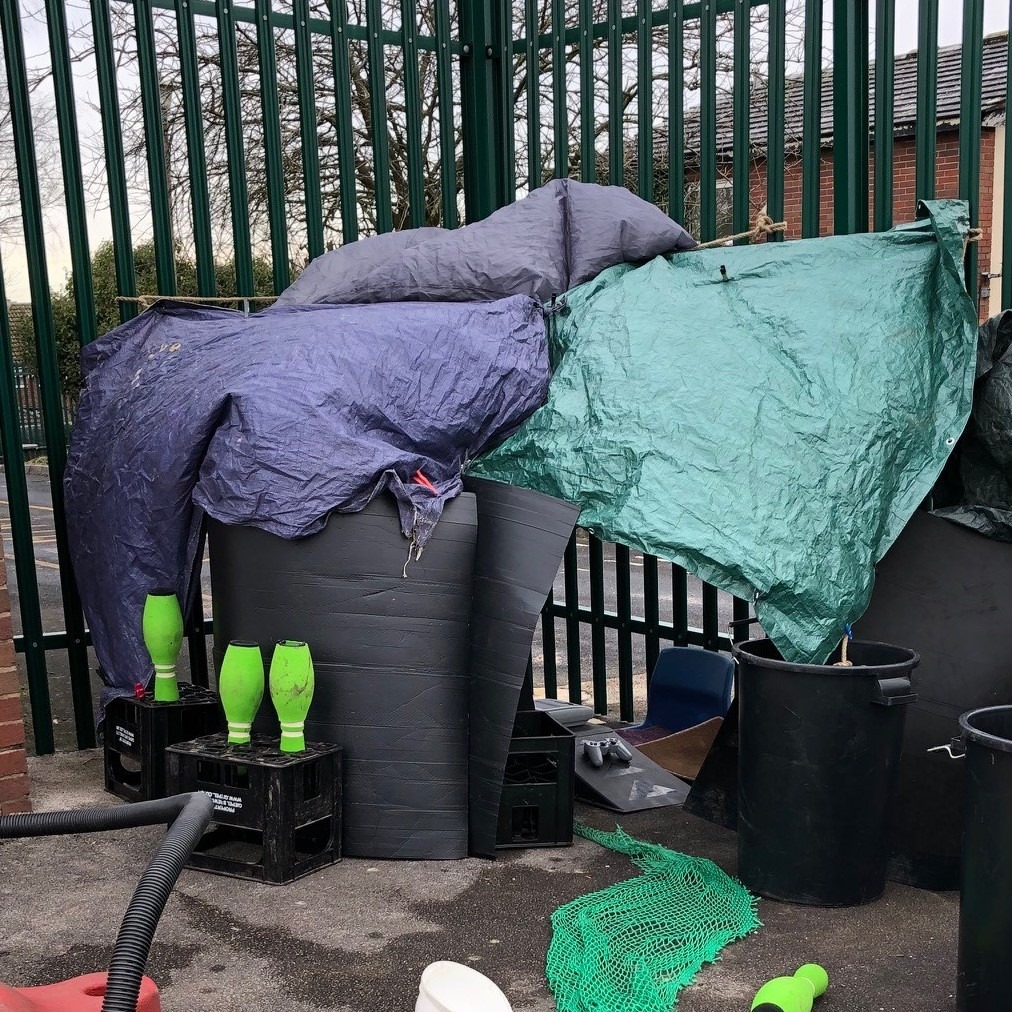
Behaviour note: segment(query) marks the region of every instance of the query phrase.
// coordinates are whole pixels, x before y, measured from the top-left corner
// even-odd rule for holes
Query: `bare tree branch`
[[[21,244],[23,235],[19,180],[16,158],[14,132],[9,90],[4,86],[0,88],[0,244]],[[39,192],[44,212],[62,204],[63,192],[60,168],[58,137],[55,128],[55,113],[50,99],[36,87],[32,105],[32,128],[38,172]]]
[[[374,126],[387,138],[392,219],[398,228],[410,221],[410,165],[418,163],[424,183],[424,224],[442,223],[442,173],[453,172],[453,193],[462,193],[460,86],[456,82],[449,106],[454,124],[454,164],[442,166],[439,88],[436,53],[422,49],[417,57],[420,102],[417,109],[406,109],[402,47],[385,44],[382,54],[386,104],[385,123],[374,125],[374,103],[370,94],[367,45],[355,39],[349,45],[353,180],[340,179],[338,99],[329,37],[315,36],[312,66],[317,122],[309,142],[318,148],[325,234],[343,236],[341,186],[354,185],[357,230],[365,235],[377,229]],[[668,25],[653,28],[651,46],[652,122],[638,123],[638,50],[634,34],[623,37],[619,91],[624,182],[635,190],[637,179],[637,139],[640,128],[654,131],[654,199],[665,204],[667,184]],[[167,175],[175,234],[187,255],[192,234],[190,184],[178,41],[173,15],[159,9],[154,18]],[[215,247],[230,256],[230,181],[218,39],[212,19],[195,19],[202,127]],[[297,267],[306,261],[303,161],[294,32],[276,30],[278,109],[291,262]],[[256,27],[241,21],[235,34],[251,231],[257,251],[269,246],[267,166],[261,112]],[[540,113],[539,178],[528,179],[528,91],[525,53],[514,54],[508,83],[514,111],[515,174],[520,194],[550,178],[555,164],[553,117],[553,50],[539,49],[534,90]],[[112,19],[119,70],[121,117],[130,187],[136,204],[147,200],[147,149],[131,12],[117,5]],[[606,182],[610,135],[608,38],[591,39],[594,178]],[[561,72],[566,92],[567,150],[565,164],[570,175],[581,176],[581,46],[566,44]],[[690,114],[700,86],[699,22],[684,25],[683,87]],[[732,76],[732,19],[721,15],[717,25],[717,87],[722,98],[729,96]],[[767,6],[752,10],[750,78],[760,88],[765,77]],[[92,193],[104,195],[105,181],[101,138],[92,138],[88,161]],[[435,3],[417,4],[419,36],[433,40],[436,34]],[[400,30],[401,0],[381,0],[382,22],[386,30]],[[796,48],[803,22],[803,2],[790,0],[788,38]],[[537,0],[536,18],[539,35],[551,33],[552,0]],[[409,153],[408,115],[420,118],[421,149]],[[91,60],[90,37],[85,32],[73,39],[75,60]],[[365,25],[365,0],[348,0],[349,23]],[[564,0],[568,27],[578,24],[580,0]],[[518,38],[524,32],[524,5],[516,0],[512,28]],[[608,0],[592,0],[594,23],[607,22]],[[313,0],[313,17],[329,18],[327,2]],[[0,174],[0,216],[3,208],[3,178]]]

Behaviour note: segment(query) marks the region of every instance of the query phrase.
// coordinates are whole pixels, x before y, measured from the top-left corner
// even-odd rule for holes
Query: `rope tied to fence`
[[[276,302],[277,296],[250,296],[211,297],[147,294],[132,297],[118,296],[116,301],[138,304],[144,309],[163,299],[199,304],[268,303]],[[702,243],[697,244],[691,251],[722,247],[739,240],[747,238],[752,243],[770,235],[786,231],[789,223],[785,220],[777,222],[762,210],[757,215],[752,228],[744,231]],[[982,239],[982,228],[970,228],[964,240],[963,249],[964,260],[969,245]]]
[[[741,239],[748,239],[752,242],[757,242],[762,238],[780,232],[784,232],[788,226],[787,220],[777,222],[764,212],[759,212],[751,229],[696,245],[692,250],[698,250],[721,247]]]
[[[213,304],[252,303],[271,303],[277,300],[277,296],[247,296],[213,297],[149,294],[143,294],[134,297],[117,296],[117,302],[134,303],[139,305],[143,308],[148,308],[155,303],[162,300],[170,300],[190,303]]]
[[[721,247],[741,239],[748,239],[753,242],[775,233],[785,231],[788,225],[787,221],[775,222],[766,212],[759,212],[751,229],[696,245],[691,251]],[[968,229],[963,246],[963,258],[965,258],[969,244],[981,241],[982,237],[982,229],[977,227]]]

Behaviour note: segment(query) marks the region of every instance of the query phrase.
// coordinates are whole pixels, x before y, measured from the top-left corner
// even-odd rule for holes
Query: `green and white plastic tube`
[[[252,725],[262,701],[265,687],[265,672],[262,654],[258,644],[250,641],[232,640],[227,646],[218,677],[218,690],[227,723],[228,734],[227,739],[230,744],[250,744]]]
[[[812,1012],[814,1000],[827,990],[829,982],[828,974],[824,968],[816,964],[807,964],[800,967],[793,976],[773,978],[761,987],[754,1000],[751,1007],[752,1012]]]
[[[309,648],[305,642],[285,640],[276,644],[271,663],[269,680],[271,697],[279,718],[281,734],[280,751],[293,753],[305,750],[304,726],[315,688],[315,678],[313,664]]]
[[[157,702],[178,702],[180,697],[177,680],[177,662],[182,643],[184,630],[183,619],[178,599],[172,590],[156,589],[147,594],[142,617],[142,629],[144,642],[152,661],[155,673],[154,697]]]

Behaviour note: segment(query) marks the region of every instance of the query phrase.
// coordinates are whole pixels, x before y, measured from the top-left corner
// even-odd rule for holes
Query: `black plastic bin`
[[[739,643],[733,650],[739,666],[740,719],[739,740],[738,834],[739,876],[748,888],[766,898],[818,906],[849,906],[872,901],[883,893],[887,871],[889,814],[895,796],[906,705],[915,700],[909,675],[920,659],[914,651],[886,644],[852,641],[847,648],[851,667],[834,667],[838,652],[825,666],[786,663],[769,639]]]
[[[961,715],[960,721],[965,749],[965,780],[957,998],[958,1012],[1009,1012],[1012,1008],[1012,978],[1008,966],[1012,951],[1012,705],[978,709]]]

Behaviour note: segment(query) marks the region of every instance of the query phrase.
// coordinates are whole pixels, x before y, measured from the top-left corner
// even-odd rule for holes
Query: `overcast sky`
[[[918,0],[896,0],[896,52],[903,53],[917,48],[917,28]],[[939,7],[939,44],[946,45],[960,42],[962,33],[963,3],[959,0],[941,0]],[[1008,27],[1009,5],[1007,0],[985,0],[984,28],[987,33],[1004,30]],[[831,9],[831,3],[826,2],[826,7]]]
[[[918,0],[896,0],[897,21],[896,38],[896,52],[905,52],[916,48]],[[962,24],[962,0],[941,0],[939,14],[939,38],[942,46],[960,41]],[[985,0],[985,31],[989,32],[1003,30],[1007,27],[1009,8],[1008,0]],[[45,25],[26,22],[27,47],[30,52],[40,50],[45,44]],[[70,0],[67,5],[72,23],[80,16],[86,16],[87,8],[80,0]],[[831,16],[832,0],[824,0],[827,17]],[[35,0],[26,0],[25,9],[32,9],[36,4]],[[874,5],[868,0],[870,8],[874,11]]]
[[[60,286],[69,269],[69,252],[65,238],[66,227],[58,210],[49,216],[47,242],[51,283],[54,288]],[[896,53],[904,53],[917,48],[917,30],[918,0],[896,0]],[[10,247],[3,250],[3,264],[9,297],[19,301],[28,299],[27,279],[22,248]],[[939,12],[939,46],[958,44],[962,37],[963,0],[941,0]],[[27,55],[32,63],[47,52],[47,37],[44,23],[27,17],[24,24]],[[984,28],[986,33],[1004,30],[1008,27],[1009,0],[985,0]],[[110,234],[108,215],[105,210],[89,206],[92,248]],[[72,28],[88,18],[88,0],[67,0],[68,20]],[[94,95],[94,81],[89,77],[75,81],[79,105]],[[142,241],[148,225],[145,209],[140,207],[135,222],[135,239]],[[81,108],[83,132],[98,130],[97,117]],[[830,55],[829,30],[834,0],[825,0],[824,7],[827,31],[827,60]],[[22,10],[27,13],[41,8],[41,0],[22,0]],[[872,31],[872,52],[874,52],[874,25]],[[867,1],[874,17],[874,4]],[[661,0],[654,0],[655,6],[661,6]]]

